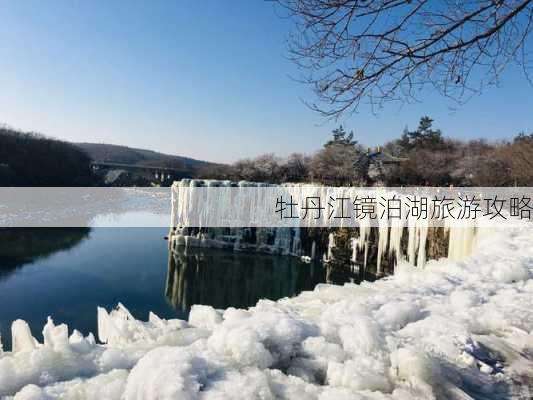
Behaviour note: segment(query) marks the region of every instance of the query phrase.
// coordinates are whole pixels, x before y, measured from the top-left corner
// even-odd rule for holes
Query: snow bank
[[[98,308],[99,345],[92,335],[85,337],[75,331],[69,336],[66,325],[55,326],[51,318],[43,329],[44,343],[36,342],[24,321],[13,322],[13,351],[0,353],[0,397],[30,400],[43,399],[301,399],[329,400],[334,399],[528,398],[533,392],[533,231],[530,224],[500,230],[479,238],[474,254],[467,260],[460,262],[450,260],[430,261],[423,270],[402,262],[395,275],[376,282],[338,286],[323,284],[294,298],[275,302],[264,300],[247,310],[229,309],[222,311],[206,306],[193,306],[189,321],[163,320],[152,314],[147,322],[136,321],[122,304],[110,312]]]

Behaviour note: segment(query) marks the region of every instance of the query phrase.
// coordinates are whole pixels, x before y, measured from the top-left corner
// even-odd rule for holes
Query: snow
[[[248,310],[236,309],[216,310],[208,306],[194,306],[187,321],[161,319],[152,313],[146,322],[136,320],[122,304],[110,311],[98,308],[98,343],[92,335],[84,337],[76,330],[69,335],[66,325],[55,325],[50,318],[43,329],[44,343],[37,342],[23,321],[13,322],[13,351],[0,352],[0,397],[30,400],[57,399],[309,399],[313,400],[350,399],[407,399],[528,398],[533,390],[533,226],[526,223],[507,228],[503,225],[475,238],[472,256],[462,261],[447,259],[427,262],[424,268],[413,267],[405,261],[400,262],[395,275],[375,282],[340,286],[321,284],[313,291],[277,301],[262,300]]]
[[[192,400],[198,397],[201,387],[200,381],[205,381],[207,377],[207,361],[201,357],[196,356],[191,352],[178,347],[159,347],[146,354],[133,368],[128,378],[124,395],[125,399],[158,399],[165,400],[175,399]]]

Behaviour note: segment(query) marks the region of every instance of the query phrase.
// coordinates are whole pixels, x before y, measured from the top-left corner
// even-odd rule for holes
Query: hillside
[[[69,143],[44,137],[38,134],[18,131],[5,127],[0,127],[0,186],[90,186],[94,183],[89,158],[83,151]]]
[[[103,162],[160,167],[176,169],[193,170],[197,169],[203,166],[209,165],[211,163],[190,158],[165,154],[154,151],[142,149],[132,148],[125,146],[108,144],[88,143],[75,143],[75,145],[89,155],[92,160],[96,162]]]

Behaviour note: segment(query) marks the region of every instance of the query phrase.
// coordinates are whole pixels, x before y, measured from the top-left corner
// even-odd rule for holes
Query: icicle
[[[357,238],[351,238],[352,255],[351,259],[352,263],[355,263],[357,260]]]
[[[379,219],[378,236],[378,243],[377,266],[376,273],[379,277],[382,274],[381,263],[383,255],[386,250],[388,243],[389,230],[388,223],[387,219]]]
[[[356,242],[356,258],[357,256],[357,252],[364,249],[364,259],[363,261],[365,269],[367,264],[368,248],[368,243],[367,239],[370,232],[370,220],[366,219],[359,221],[359,236]]]
[[[422,221],[422,225],[418,227],[419,232],[418,235],[418,253],[417,266],[424,267],[426,262],[426,245],[428,229],[427,220]]]
[[[36,339],[32,336],[31,331],[28,325],[25,321],[19,319],[13,322],[11,327],[12,339],[12,349],[13,353],[26,350],[32,350],[36,348],[38,343]]]
[[[471,253],[477,239],[477,230],[475,226],[464,227],[450,226],[447,228],[449,231],[448,259],[455,261],[461,261],[467,258]]]
[[[301,242],[300,237],[300,228],[298,227],[294,228],[293,229],[294,235],[293,239],[292,248],[292,254],[295,255],[300,255]]]
[[[288,255],[291,249],[291,228],[276,228],[275,231],[275,237],[274,244],[277,249],[281,251],[281,254]]]
[[[327,259],[329,261],[331,261],[333,259],[332,250],[335,246],[335,241],[334,234],[332,233],[330,233],[328,239]]]
[[[367,265],[368,253],[369,247],[368,242],[365,242],[364,249],[364,269],[366,270]]]
[[[370,227],[369,225],[361,224],[360,227],[360,235],[358,241],[358,248],[361,249],[365,246],[367,242],[367,238],[370,232]]]
[[[391,221],[390,233],[389,246],[389,256],[394,256],[396,260],[396,263],[402,259],[401,242],[403,236],[404,228],[404,224],[405,220],[402,218],[400,219],[395,219]]]
[[[236,251],[240,251],[241,249],[241,238],[242,237],[238,236],[235,241],[234,243],[233,250]]]
[[[206,196],[200,196],[198,188],[202,187],[213,188],[219,187],[226,188],[236,187],[243,191],[249,187],[267,187],[271,185],[253,183],[242,181],[236,185],[228,181],[184,179],[172,185],[172,228],[169,238],[169,247],[174,248],[181,245],[192,246],[212,246],[211,241],[218,242],[227,241],[225,229],[213,229],[207,232],[187,229],[184,219],[189,213],[191,207],[201,210],[200,224],[207,220],[213,210],[205,206],[208,200],[210,205],[215,201],[223,211],[236,209],[242,213],[234,218],[249,220],[249,213],[260,221],[267,217],[268,204],[261,203],[266,200],[257,193],[255,201],[235,207],[231,207],[231,196],[226,196],[218,190],[208,191]],[[426,247],[429,227],[427,219],[414,217],[410,215],[407,222],[405,218],[393,218],[389,221],[385,220],[372,221],[367,218],[359,220],[358,233],[351,241],[351,262],[367,266],[370,247],[369,238],[372,231],[371,222],[378,222],[376,273],[382,274],[383,257],[388,257],[397,261],[404,258],[413,265],[424,266],[426,262]],[[316,241],[311,243],[310,254],[302,254],[302,241],[299,228],[258,228],[256,232],[256,248],[265,248],[278,251],[282,254],[300,256],[312,259],[316,258]],[[461,260],[470,254],[477,238],[476,228],[463,228],[447,226],[449,233],[449,244],[448,257],[453,260]],[[321,198],[342,195],[348,198],[348,193],[334,192],[332,188],[306,185],[283,184],[283,189],[296,198],[305,198],[317,196],[317,191]],[[245,246],[244,237],[248,237],[244,228],[233,228],[230,232],[233,237],[235,251]],[[305,222],[307,227],[313,227],[328,222],[327,213],[322,213],[322,219],[307,218]],[[328,261],[333,258],[334,234],[329,234],[328,247],[322,258]],[[408,235],[406,249],[402,249],[402,242],[404,234]],[[392,196],[394,192],[378,192],[386,199]],[[274,246],[267,246],[270,235],[274,235]],[[402,215],[406,216],[407,209],[403,206]],[[184,223],[179,226],[175,226],[178,220]],[[252,204],[256,209],[249,209]],[[373,196],[378,195],[372,191]]]
[[[413,265],[415,264],[416,246],[418,240],[417,235],[418,235],[418,231],[415,226],[411,225],[408,228],[408,239],[407,258],[409,263]]]

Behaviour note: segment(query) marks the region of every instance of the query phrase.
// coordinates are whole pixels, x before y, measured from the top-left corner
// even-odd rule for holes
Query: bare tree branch
[[[387,101],[415,101],[417,93],[429,84],[442,95],[460,102],[482,89],[484,85],[497,83],[503,70],[511,63],[521,66],[527,76],[531,61],[526,47],[533,25],[533,0],[292,0],[275,0],[295,19],[295,28],[289,39],[289,56],[303,71],[303,81],[312,86],[320,103],[308,106],[328,117],[338,118],[341,114],[354,112],[363,101],[378,109]]]

